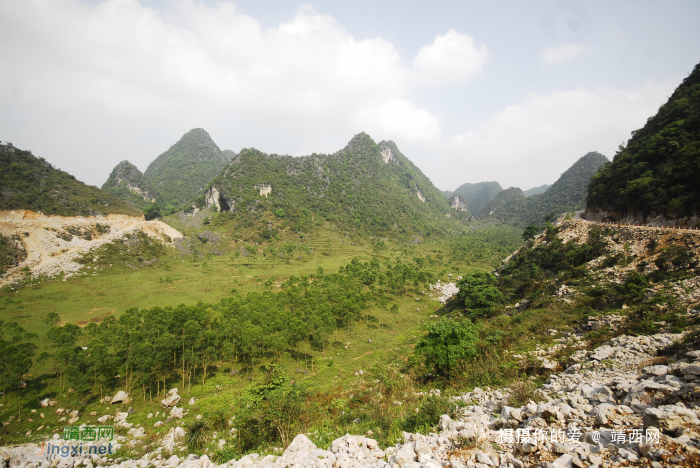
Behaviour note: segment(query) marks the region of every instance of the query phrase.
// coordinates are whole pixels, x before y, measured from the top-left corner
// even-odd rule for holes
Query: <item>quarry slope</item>
[[[49,216],[27,210],[15,210],[11,211],[0,211],[0,235],[13,239],[26,254],[26,258],[0,278],[0,287],[10,284],[20,282],[28,276],[35,278],[43,276],[50,277],[65,274],[64,280],[84,266],[74,261],[75,258],[97,247],[121,238],[126,234],[140,231],[152,238],[156,238],[168,243],[183,236],[180,232],[160,221],[146,221],[141,217],[118,215],[79,217]]]

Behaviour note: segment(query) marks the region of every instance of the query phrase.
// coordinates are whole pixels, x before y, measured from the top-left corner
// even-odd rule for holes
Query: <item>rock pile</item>
[[[440,303],[445,304],[448,302],[459,293],[459,289],[455,283],[447,282],[449,283],[443,283],[439,281],[435,284],[430,285],[430,290],[434,299],[438,300]]]

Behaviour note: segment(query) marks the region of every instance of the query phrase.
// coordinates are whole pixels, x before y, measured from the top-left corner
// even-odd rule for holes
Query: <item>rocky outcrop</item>
[[[178,392],[178,388],[173,388],[168,392],[166,396],[162,401],[162,405],[165,407],[172,407],[179,403],[181,398]]]
[[[26,210],[0,212],[0,234],[9,238],[16,238],[20,240],[27,255],[26,259],[10,270],[0,280],[0,287],[24,277],[23,268],[28,267],[33,277],[52,277],[63,274],[66,280],[84,268],[82,264],[75,262],[76,258],[104,244],[123,239],[126,234],[133,234],[140,231],[152,238],[167,243],[183,236],[180,232],[160,221],[146,221],[142,218],[123,215],[109,215],[102,217],[74,217],[48,216]]]
[[[464,200],[461,195],[455,194],[449,199],[450,207],[458,211],[468,212],[469,210],[467,203]]]
[[[110,403],[113,404],[127,404],[132,402],[133,401],[128,393],[124,391],[120,391],[111,399]]]
[[[216,206],[217,211],[222,212],[233,211],[235,204],[234,200],[221,192],[216,186],[211,186],[205,194],[205,202],[206,206],[211,207]]]
[[[272,186],[269,184],[264,183],[260,184],[257,184],[253,187],[260,190],[259,191],[260,196],[264,196],[267,198],[268,195],[272,193]]]

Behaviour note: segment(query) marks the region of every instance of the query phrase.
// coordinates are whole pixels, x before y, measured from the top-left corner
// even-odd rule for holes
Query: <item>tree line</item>
[[[398,306],[392,303],[393,297],[422,290],[436,278],[421,265],[388,262],[384,267],[377,258],[363,263],[356,259],[332,274],[324,274],[320,267],[316,274],[301,277],[293,276],[281,283],[279,291],[251,292],[244,296],[235,291],[216,304],[179,305],[175,307],[131,308],[119,317],[108,316],[101,324],[90,323],[84,330],[73,324],[55,327],[56,317],[46,317],[53,324],[46,336],[53,351],[41,353],[38,360],[52,364],[58,382],[62,387],[69,386],[80,394],[97,393],[102,397],[104,393],[116,388],[139,392],[144,399],[158,397],[175,381],[188,389],[194,384],[203,383],[217,368],[225,366],[245,368],[252,378],[255,367],[270,361],[277,361],[284,355],[306,360],[311,352],[324,351],[330,344],[330,335],[339,329],[349,333],[354,323],[365,318],[372,306],[398,313]]]

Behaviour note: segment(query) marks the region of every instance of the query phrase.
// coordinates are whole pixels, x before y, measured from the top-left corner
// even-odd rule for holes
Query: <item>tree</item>
[[[523,240],[526,241],[533,238],[542,230],[540,226],[536,225],[529,225],[531,226],[526,227],[522,235]]]
[[[475,355],[476,351],[475,343],[478,337],[478,331],[479,327],[468,320],[457,321],[444,318],[427,326],[428,334],[415,346],[416,353],[425,356],[427,366],[432,366],[438,375],[446,375],[449,379],[453,369],[457,363]]]
[[[503,297],[499,290],[495,286],[496,278],[493,274],[487,273],[475,273],[466,275],[456,285],[461,289],[457,296],[462,299],[467,309],[467,315],[473,318],[480,318],[489,314],[492,310],[494,306],[502,301]]]
[[[59,323],[61,319],[59,315],[55,312],[49,312],[46,317],[42,320],[42,322],[53,327],[54,326],[55,326]]]

